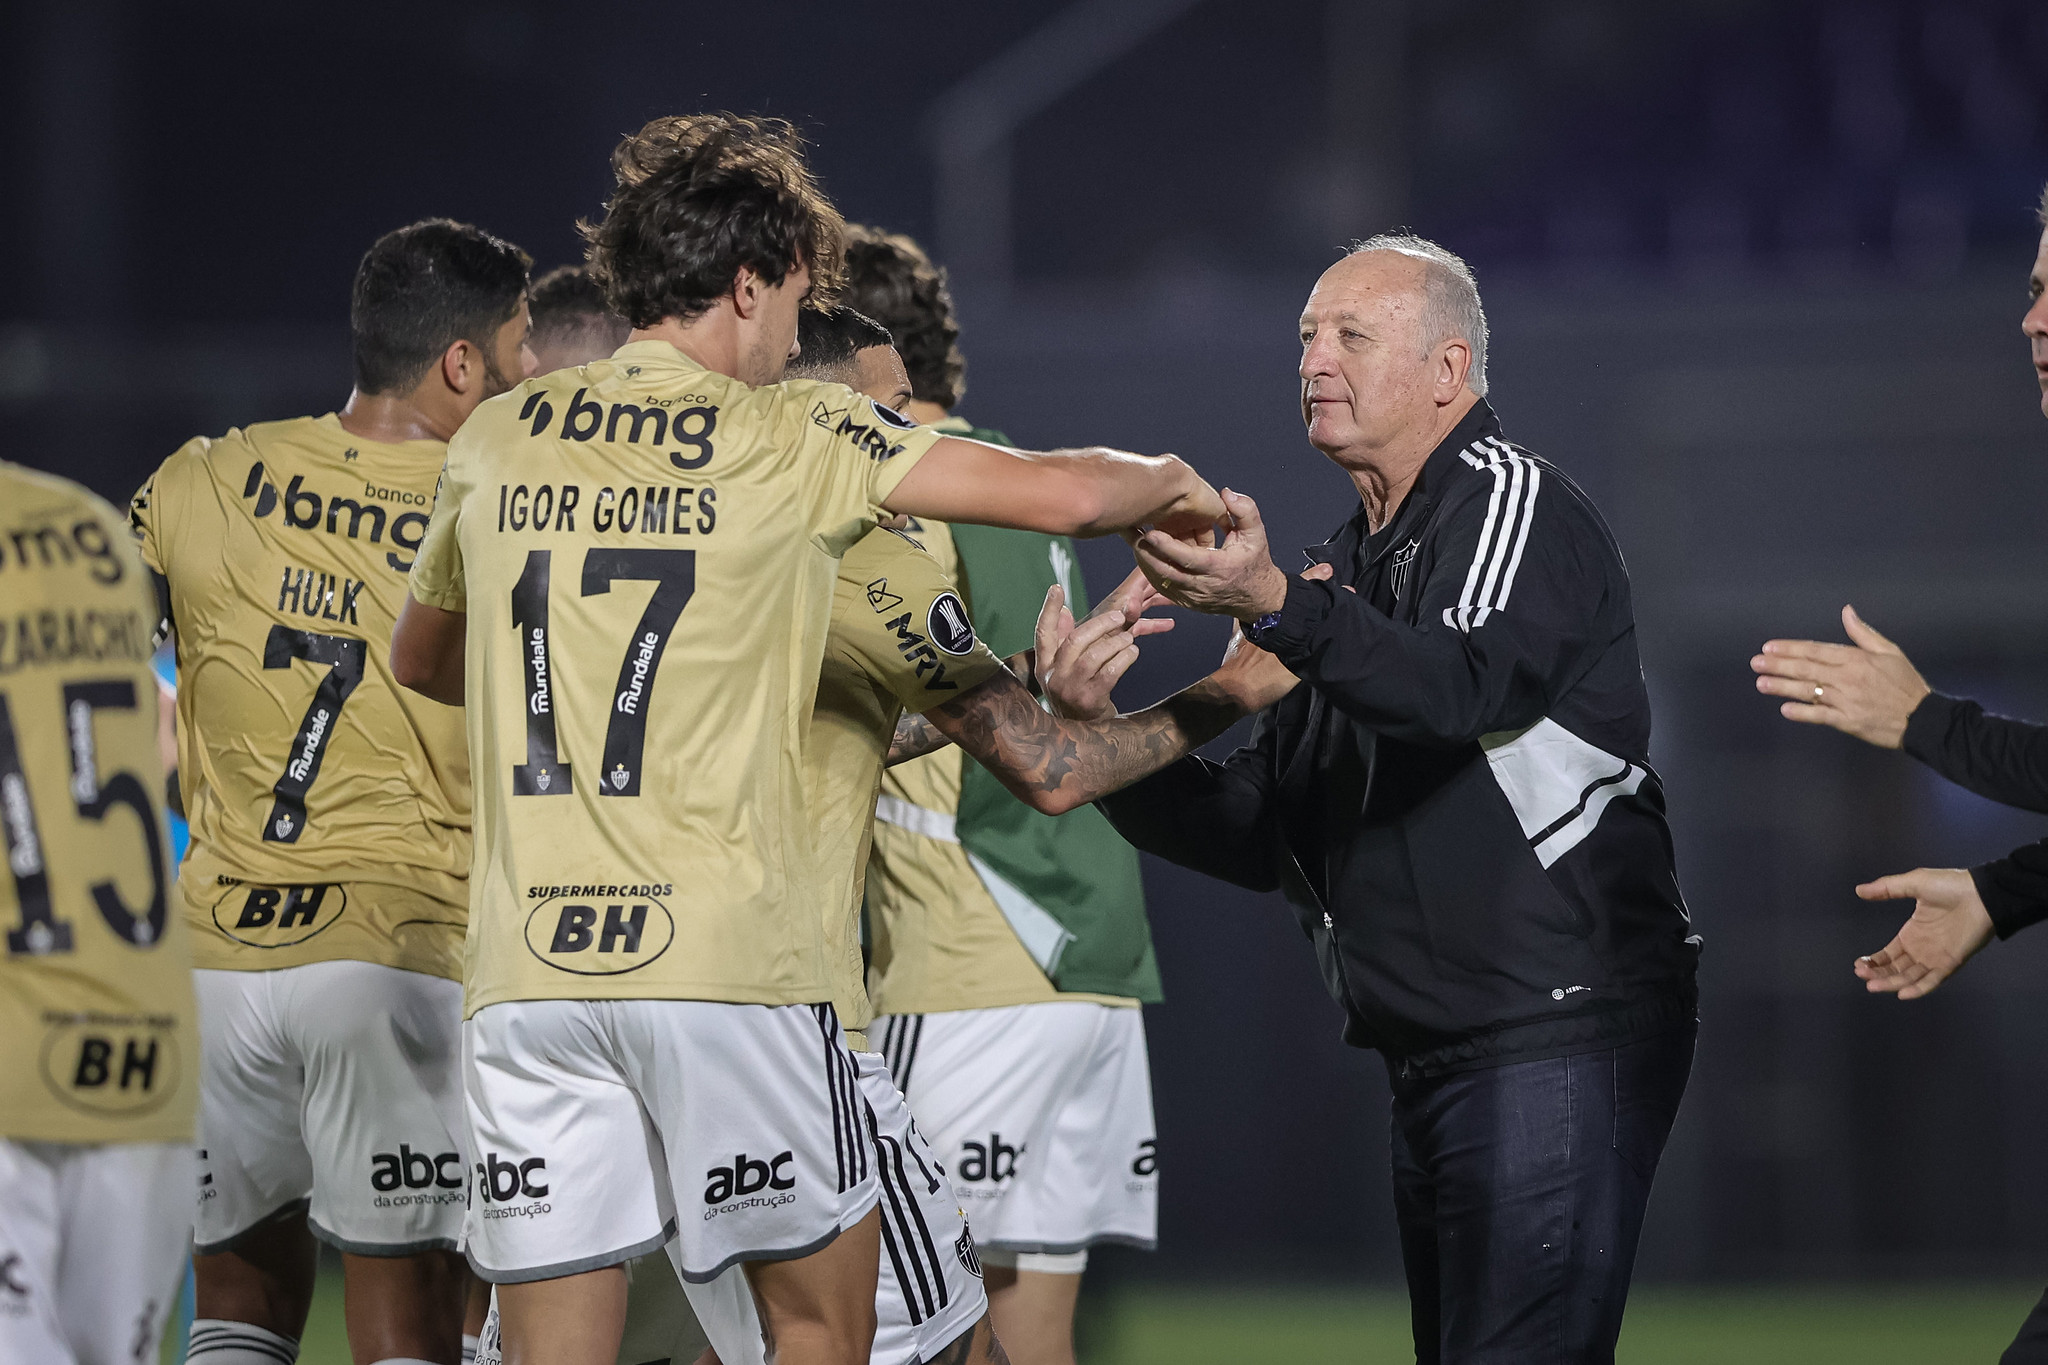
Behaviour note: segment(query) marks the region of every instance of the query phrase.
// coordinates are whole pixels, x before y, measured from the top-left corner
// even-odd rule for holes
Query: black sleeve
[[[2048,917],[2048,839],[2015,850],[2004,859],[1970,869],[1972,877],[1999,939],[2006,939],[2023,929]]]
[[[175,623],[173,619],[170,590],[166,576],[153,569],[149,571],[159,618],[153,633],[153,642],[159,643],[175,631]]]
[[[1290,579],[1281,618],[1255,640],[1352,718],[1386,736],[1421,744],[1458,747],[1491,732],[1522,728],[1538,722],[1584,670],[1594,644],[1606,644],[1611,586],[1624,581],[1606,529],[1568,483],[1529,463],[1490,498],[1482,492],[1443,508],[1439,548],[1420,591],[1419,625],[1399,624],[1338,583]]]
[[[1978,703],[1930,692],[1909,716],[1902,744],[1905,751],[1957,785],[2001,804],[2039,813],[2048,813],[2048,726],[1986,713]]]
[[[1116,830],[1135,847],[1192,870],[1257,892],[1279,889],[1279,859],[1284,852],[1272,798],[1272,711],[1258,716],[1249,742],[1220,765],[1192,755],[1096,803]]]

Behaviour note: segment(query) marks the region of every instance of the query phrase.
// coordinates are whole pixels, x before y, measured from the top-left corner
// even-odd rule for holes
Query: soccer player
[[[469,777],[461,714],[392,686],[387,644],[434,498],[447,441],[478,403],[525,376],[527,255],[466,224],[431,219],[386,234],[361,259],[350,300],[355,389],[339,414],[264,423],[187,443],[137,493],[131,513],[178,647],[180,764],[192,843],[177,891],[195,940],[201,1033],[194,1365],[271,1365],[294,1358],[312,1295],[316,1236],[344,1253],[348,1331],[357,1361],[458,1361],[467,1275],[458,1251],[468,1183],[458,1057],[470,839]]]
[[[607,357],[626,341],[630,327],[607,308],[602,290],[583,266],[561,266],[535,279],[529,293],[531,331],[528,344],[535,358],[533,373],[544,374]]]
[[[198,1052],[188,929],[171,910],[155,679],[150,664],[155,607],[142,564],[114,509],[76,484],[0,461],[0,842],[7,856],[0,874],[0,1025],[9,1041],[0,1080],[0,1361],[89,1365],[153,1358],[175,1297],[191,1225],[192,1128]]]
[[[667,1243],[686,1283],[742,1263],[776,1360],[864,1362],[874,1333],[878,1190],[852,1056],[839,1033],[821,906],[832,885],[812,858],[801,749],[824,651],[837,560],[888,510],[1095,534],[1146,523],[1192,537],[1220,515],[1221,499],[1180,461],[1096,450],[1025,456],[934,432],[837,385],[774,382],[795,348],[798,306],[839,282],[841,218],[810,177],[795,132],[782,122],[699,114],[654,120],[615,151],[616,190],[591,234],[591,269],[634,334],[611,360],[534,380],[480,410],[456,439],[392,652],[399,679],[449,703],[466,701],[479,821],[471,896],[465,1073],[479,1182],[468,1241],[472,1263],[498,1285],[506,1360],[610,1363],[620,1335],[627,1259]]]
[[[1155,1242],[1158,1157],[1141,1002],[1161,999],[1136,854],[1092,806],[1056,817],[1034,812],[953,747],[890,768],[878,805],[869,895],[878,1037],[913,1108],[969,1208],[1000,1337],[1018,1365],[1070,1365],[1074,1311],[1090,1245],[1108,1240],[1150,1248]],[[849,230],[847,302],[887,325],[910,372],[910,414],[945,429],[1008,443],[950,413],[964,393],[964,364],[945,276],[911,238],[857,225]],[[921,521],[915,535],[959,580],[976,621],[1004,654],[1030,646],[1040,603],[1055,585],[1077,611],[1087,606],[1070,541],[1043,534]]]
[[[1166,761],[1153,757],[1161,743],[1192,748],[1277,696],[1294,682],[1283,670],[1255,678],[1242,664],[1145,713],[1094,725],[1065,724],[1046,715],[1022,683],[977,639],[953,582],[914,538],[893,529],[871,530],[840,562],[830,632],[805,760],[817,858],[838,880],[825,905],[825,929],[836,971],[832,1001],[858,1061],[884,1193],[884,1249],[876,1298],[878,1329],[870,1365],[998,1360],[964,1214],[943,1168],[920,1135],[881,1055],[870,1051],[863,1029],[871,1019],[859,938],[862,889],[875,798],[901,714],[930,711],[934,730],[956,741],[1034,807],[1064,810]],[[787,376],[838,383],[889,405],[903,402],[910,383],[885,329],[849,308],[803,309],[799,324],[800,354]],[[760,1330],[736,1267],[700,1294],[723,1365],[752,1365],[760,1359]],[[638,1333],[651,1315],[682,1319],[687,1312],[636,1271],[629,1296],[628,1325]],[[1125,616],[1073,632],[1075,672],[1091,640],[1100,643],[1090,663],[1114,659],[1132,637]],[[1026,651],[1011,662],[1030,678],[1033,656]],[[684,1336],[673,1326],[658,1341]]]

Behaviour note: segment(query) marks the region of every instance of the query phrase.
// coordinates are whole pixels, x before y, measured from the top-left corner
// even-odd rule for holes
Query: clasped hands
[[[1138,639],[1174,629],[1174,621],[1147,615],[1159,607],[1176,605],[1244,620],[1278,609],[1286,594],[1285,575],[1272,563],[1255,502],[1226,488],[1220,493],[1230,520],[1222,546],[1213,545],[1213,531],[1179,536],[1157,528],[1129,534],[1139,566],[1081,622],[1076,622],[1058,585],[1049,591],[1037,623],[1034,656],[1037,681],[1055,712],[1070,719],[1099,720],[1118,714],[1110,693],[1139,656]],[[1241,628],[1233,631],[1220,667],[1209,677],[1248,713],[1266,708],[1299,682],[1275,657],[1245,640]]]

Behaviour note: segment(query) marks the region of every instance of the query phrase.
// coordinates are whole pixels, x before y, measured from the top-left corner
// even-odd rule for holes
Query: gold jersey
[[[467,719],[478,815],[466,973],[468,1010],[519,998],[679,998],[774,1004],[824,1002],[835,984],[820,909],[837,890],[815,859],[802,756],[820,675],[840,557],[875,525],[880,502],[941,436],[839,385],[799,381],[755,388],[702,367],[663,341],[628,343],[610,359],[536,378],[481,406],[451,443],[445,481],[411,584],[418,601],[467,615]]]
[[[260,424],[189,442],[165,462],[134,499],[130,514],[149,566],[167,578],[177,650],[180,775],[192,837],[179,885],[200,968],[264,970],[344,958],[459,978],[471,846],[468,760],[460,711],[398,687],[389,673],[389,641],[433,502],[446,447],[437,442],[376,443],[353,436],[331,415]]]
[[[987,680],[1003,665],[977,637],[951,577],[914,538],[888,530],[873,530],[843,558],[834,592],[831,626],[806,758],[815,847],[830,888],[824,901],[826,940],[834,965],[833,1003],[843,1025],[851,1031],[863,1030],[875,1014],[868,1001],[859,932],[862,893],[875,804],[898,717],[943,704]]]
[[[867,982],[873,1014],[935,1013],[1077,999],[1121,1006],[1138,1003],[1123,997],[1059,991],[1026,949],[954,831],[967,757],[958,746],[950,746],[886,769],[880,785],[871,845],[865,858],[865,899],[872,961]],[[950,582],[961,582],[959,555],[949,527],[940,521],[918,520],[912,533]],[[970,581],[960,587],[972,611]]]
[[[198,1041],[187,930],[174,910],[161,799],[165,779],[157,744],[159,691],[149,663],[156,605],[142,564],[113,507],[68,481],[0,461],[0,835],[7,861],[0,873],[0,1030],[9,1040],[0,1069],[0,1137],[80,1143],[183,1140],[191,1137],[198,1076]]]

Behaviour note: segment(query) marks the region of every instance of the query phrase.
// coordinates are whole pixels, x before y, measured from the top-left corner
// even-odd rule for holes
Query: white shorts
[[[60,1365],[126,1365],[155,1360],[160,1338],[175,1301],[191,1236],[193,1149],[189,1143],[67,1144],[0,1139],[0,1266],[0,1361]]]
[[[855,1053],[881,1183],[881,1255],[876,1297],[877,1325],[870,1365],[917,1365],[967,1333],[989,1308],[966,1218],[943,1171],[918,1129],[880,1054]],[[686,1286],[690,1304],[723,1365],[766,1365],[763,1335],[753,1298],[742,1271],[737,1266],[708,1284]],[[628,1320],[635,1319],[635,1304],[629,1299]]]
[[[1104,1241],[1150,1248],[1156,1244],[1158,1155],[1142,1011],[1084,1001],[1058,1001],[980,1010],[885,1017],[871,1027],[919,1123],[963,1201],[978,1247],[1025,1253],[1071,1253]]]
[[[359,961],[330,961],[268,971],[197,970],[194,976],[200,1019],[202,1062],[197,1128],[200,1172],[196,1240],[201,1255],[224,1251],[241,1235],[294,1204],[308,1204],[308,1224],[319,1238],[348,1253],[394,1257],[458,1247],[467,1199],[467,1162],[458,1067],[462,1001],[460,982]]]
[[[476,1196],[466,1226],[468,1255],[479,1276],[499,1284],[554,1278],[628,1261],[676,1238],[676,1263],[686,1281],[703,1282],[744,1261],[799,1258],[820,1249],[873,1208],[879,1192],[853,1061],[830,1005],[775,1006],[645,999],[618,1001],[518,1001],[480,1009],[464,1027],[464,1081],[471,1127]]]

